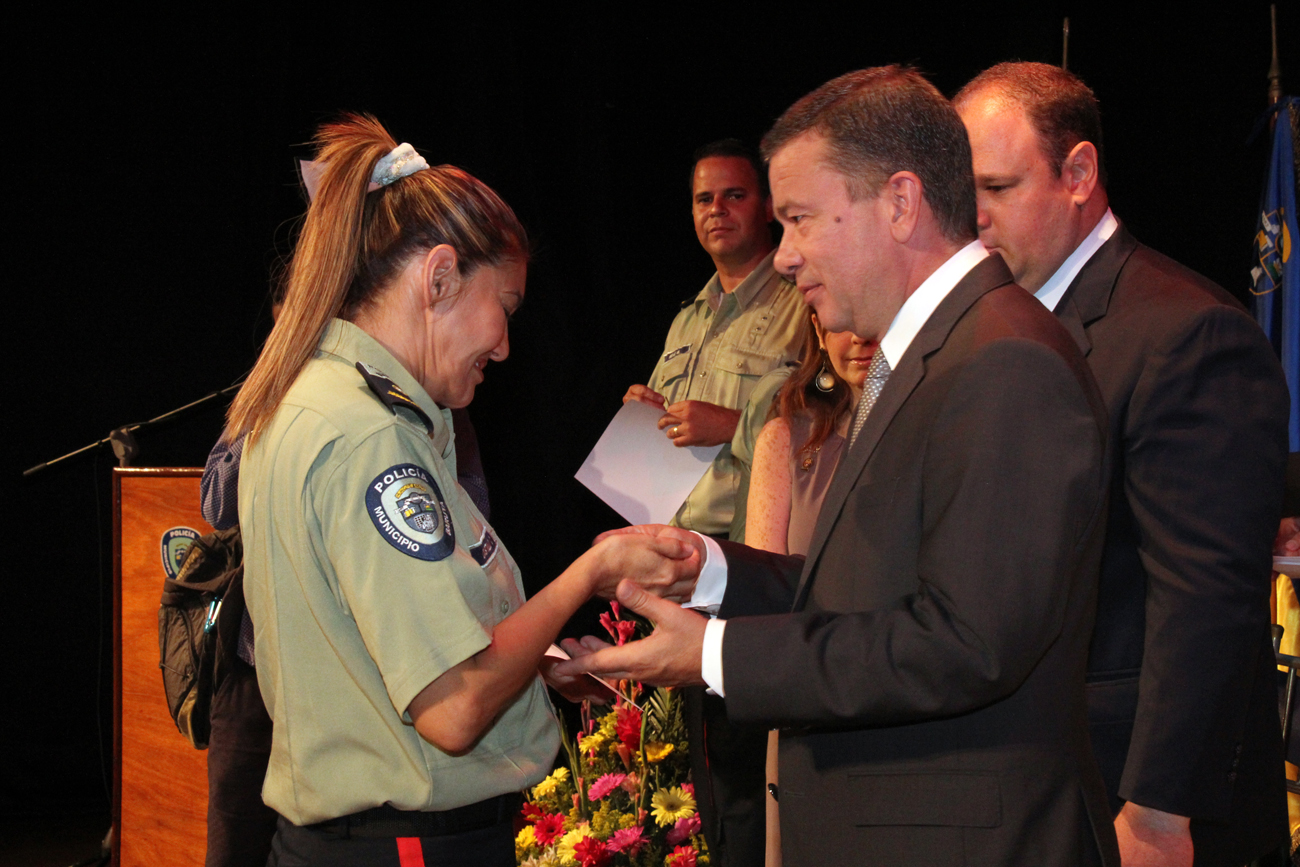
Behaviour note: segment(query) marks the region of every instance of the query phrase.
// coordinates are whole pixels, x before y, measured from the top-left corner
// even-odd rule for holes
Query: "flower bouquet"
[[[568,761],[533,788],[522,810],[523,827],[516,837],[516,858],[522,867],[702,867],[709,863],[689,773],[689,758],[681,694],[661,687],[649,691],[632,681],[619,681],[615,703],[604,707],[582,706],[582,728],[574,739],[560,722]],[[600,620],[619,645],[646,628],[642,621],[622,618],[617,601]]]

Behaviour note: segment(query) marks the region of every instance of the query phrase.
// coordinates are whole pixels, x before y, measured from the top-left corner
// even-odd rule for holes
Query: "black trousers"
[[[206,867],[244,867],[264,864],[269,853],[278,815],[263,803],[261,793],[270,755],[272,724],[259,691],[254,668],[234,657],[210,705],[211,728],[208,751],[209,798],[208,802]]]
[[[684,692],[692,774],[702,826],[709,848],[711,864],[717,867],[762,867],[765,859],[766,795],[765,767],[768,732],[765,728],[733,725],[727,717],[724,699],[706,693],[703,687],[687,687]]]
[[[513,820],[522,800],[517,797],[495,798],[497,814],[488,825],[469,830],[432,836],[409,836],[420,832],[413,830],[396,830],[384,827],[400,823],[401,811],[381,808],[319,825],[297,826],[280,817],[266,867],[511,867],[515,865]],[[492,804],[485,802],[441,815],[450,815]],[[348,818],[362,818],[360,826],[350,825]],[[373,826],[377,813],[378,827]],[[423,817],[406,814],[417,820]]]

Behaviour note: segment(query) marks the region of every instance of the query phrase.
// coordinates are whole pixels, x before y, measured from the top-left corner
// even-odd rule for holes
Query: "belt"
[[[513,820],[522,806],[523,796],[519,793],[508,793],[476,803],[444,811],[414,811],[402,810],[386,805],[305,826],[307,829],[340,838],[432,837],[453,835],[490,827]]]

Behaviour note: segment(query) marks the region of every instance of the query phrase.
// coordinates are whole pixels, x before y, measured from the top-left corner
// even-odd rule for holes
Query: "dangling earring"
[[[835,378],[828,368],[827,359],[823,353],[823,364],[821,370],[814,380],[815,387],[820,391],[824,393],[829,393],[834,390],[836,383]]]

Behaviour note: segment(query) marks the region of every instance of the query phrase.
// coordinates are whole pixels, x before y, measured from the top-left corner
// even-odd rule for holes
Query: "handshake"
[[[621,605],[654,623],[654,631],[647,638],[615,647],[594,636],[564,639],[560,644],[572,659],[565,661],[546,659],[543,672],[550,684],[570,699],[598,698],[589,688],[588,674],[614,679],[629,679],[660,686],[702,685],[701,658],[706,619],[680,606],[690,598],[707,555],[703,539],[688,531],[663,525],[643,525],[607,532],[598,537],[594,546],[575,565],[590,557],[593,595],[617,599]]]

